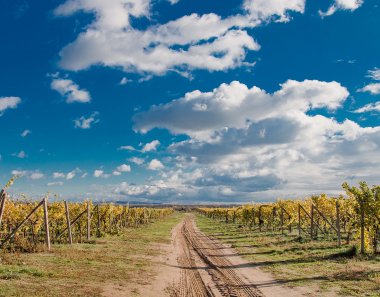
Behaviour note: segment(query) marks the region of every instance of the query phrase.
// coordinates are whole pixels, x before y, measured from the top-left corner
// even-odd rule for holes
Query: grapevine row
[[[130,207],[126,205],[120,205],[109,203],[95,204],[90,200],[82,202],[66,202],[64,201],[48,202],[47,196],[40,201],[31,201],[27,202],[16,199],[10,199],[5,190],[2,190],[0,194],[0,246],[7,249],[25,251],[34,251],[41,247],[44,242],[50,250],[50,243],[77,243],[87,241],[97,237],[101,237],[111,234],[117,234],[127,227],[137,227],[154,221],[169,215],[173,212],[173,208],[160,208]]]
[[[365,182],[361,182],[358,187],[350,187],[347,183],[343,183],[343,188],[346,192],[347,196],[329,197],[325,194],[312,196],[306,199],[292,200],[281,200],[271,203],[257,203],[228,208],[223,207],[211,208],[198,208],[198,212],[210,218],[223,221],[227,223],[236,223],[252,230],[263,231],[276,231],[286,234],[296,234],[300,237],[308,237],[312,240],[322,236],[336,239],[338,246],[342,245],[342,239],[346,239],[343,243],[349,245],[353,241],[359,241],[361,253],[370,252],[377,253],[380,236],[380,186],[369,187]]]

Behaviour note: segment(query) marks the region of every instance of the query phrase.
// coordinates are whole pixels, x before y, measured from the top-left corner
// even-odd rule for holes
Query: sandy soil
[[[181,297],[205,297],[209,296],[222,297],[284,297],[292,297],[305,296],[300,290],[283,287],[269,275],[242,258],[231,248],[222,244],[218,240],[208,237],[197,228],[193,216],[189,215],[172,230],[172,244],[159,246],[161,256],[156,261],[155,275],[147,285],[140,285],[132,290],[134,296],[158,297],[162,296]],[[110,297],[111,294],[104,294]]]

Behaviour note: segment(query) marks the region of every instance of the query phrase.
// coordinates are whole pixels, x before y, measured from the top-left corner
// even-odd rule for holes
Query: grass
[[[300,241],[297,235],[283,235],[278,232],[263,232],[251,231],[236,224],[227,224],[198,215],[197,222],[200,229],[207,234],[219,239],[223,242],[230,244],[244,257],[251,261],[255,265],[259,266],[264,270],[272,273],[277,280],[285,285],[304,289],[308,292],[313,291],[314,296],[336,295],[347,296],[380,296],[380,257],[371,256],[361,257],[355,256],[352,247],[346,246],[337,249],[335,241],[325,240],[319,240],[315,241],[305,240]]]
[[[155,273],[153,264],[159,252],[156,246],[170,242],[170,231],[181,219],[184,215],[175,213],[169,217],[148,225],[137,228],[126,229],[121,235],[97,239],[87,244],[61,245],[53,245],[51,252],[29,254],[5,253],[0,255],[1,262],[0,269],[0,296],[58,296],[102,296],[103,289],[116,287],[120,290],[130,290],[130,296],[136,296],[137,292],[136,286],[146,283]]]

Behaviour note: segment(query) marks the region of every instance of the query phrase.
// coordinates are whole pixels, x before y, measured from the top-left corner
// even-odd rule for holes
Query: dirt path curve
[[[207,236],[197,228],[193,215],[188,215],[173,231],[173,240],[175,252],[172,254],[177,256],[178,266],[180,273],[179,279],[176,284],[172,287],[171,294],[174,297],[205,297],[209,296],[220,297],[275,297],[280,296],[293,297],[303,296],[300,292],[280,286],[269,274],[263,272],[258,268],[239,257],[234,250],[222,244],[217,240]]]

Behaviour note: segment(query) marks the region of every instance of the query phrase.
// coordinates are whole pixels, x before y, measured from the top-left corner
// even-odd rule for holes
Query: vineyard
[[[343,183],[343,188],[346,192],[347,196],[330,197],[326,195],[312,196],[304,200],[279,200],[273,203],[247,205],[230,208],[199,208],[198,212],[212,219],[225,221],[225,223],[234,223],[256,231],[276,231],[286,234],[298,234],[299,238],[307,238],[313,240],[323,238],[336,241],[339,247],[343,244],[349,245],[353,243],[359,242],[361,253],[378,253],[380,236],[380,186],[369,187],[365,182],[361,182],[359,187],[350,187],[347,183]]]
[[[15,251],[35,251],[41,248],[44,244],[49,251],[52,243],[57,243],[61,244],[66,243],[70,244],[75,243],[87,242],[94,238],[102,237],[108,234],[117,234],[124,229],[128,227],[137,227],[167,216],[174,211],[170,208],[135,208],[124,205],[118,205],[110,203],[94,204],[90,199],[81,203],[70,203],[66,201],[62,201],[48,202],[48,195],[44,197],[41,201],[26,201],[24,197],[14,198],[10,199],[6,191],[13,181],[12,179],[0,193],[0,247]]]

